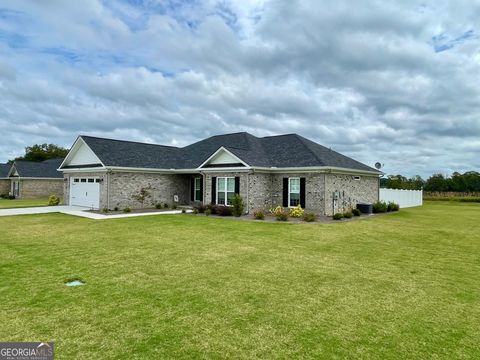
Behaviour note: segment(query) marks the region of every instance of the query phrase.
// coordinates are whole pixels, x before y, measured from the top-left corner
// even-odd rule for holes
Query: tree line
[[[382,188],[417,190],[422,189],[429,192],[480,192],[480,173],[475,171],[469,171],[462,174],[458,172],[454,172],[451,176],[446,176],[442,174],[434,174],[425,180],[418,175],[411,178],[407,178],[401,175],[389,175],[385,178],[381,178],[380,183]]]

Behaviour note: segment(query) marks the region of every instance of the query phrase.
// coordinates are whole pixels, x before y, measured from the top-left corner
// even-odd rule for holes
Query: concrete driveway
[[[0,209],[0,217],[4,216],[27,215],[39,214],[54,213],[61,213],[70,215],[83,217],[96,220],[100,220],[130,217],[147,216],[156,215],[181,214],[181,210],[175,210],[159,212],[134,213],[110,215],[106,215],[85,211],[91,209],[86,207],[72,206],[52,206],[38,207],[22,208]],[[191,210],[187,210],[187,214],[191,212]]]
[[[28,215],[31,214],[39,214],[54,213],[58,212],[63,213],[80,212],[88,209],[88,208],[73,206],[46,206],[42,207],[38,207],[18,208],[4,209],[0,209],[0,216]]]

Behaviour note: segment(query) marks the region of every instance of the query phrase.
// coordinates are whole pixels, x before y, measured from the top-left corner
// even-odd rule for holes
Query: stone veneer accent
[[[0,179],[0,195],[7,195],[10,193],[11,187],[11,183],[9,179]]]
[[[63,197],[63,179],[54,180],[52,179],[21,179],[19,187],[19,199],[28,199],[43,198],[48,197],[51,195],[55,195],[61,198]]]

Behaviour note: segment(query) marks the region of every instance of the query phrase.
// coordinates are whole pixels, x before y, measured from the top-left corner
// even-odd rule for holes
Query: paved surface
[[[34,214],[61,213],[70,215],[83,217],[96,220],[100,220],[120,218],[144,216],[175,214],[180,214],[182,210],[176,210],[160,212],[134,213],[110,215],[105,215],[96,213],[88,212],[89,208],[74,206],[47,206],[43,207],[18,208],[10,209],[0,209],[0,216],[30,215]],[[187,210],[187,212],[191,212],[191,210]]]

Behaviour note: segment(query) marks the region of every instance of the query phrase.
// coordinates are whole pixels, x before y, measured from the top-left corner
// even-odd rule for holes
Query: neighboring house
[[[10,190],[10,179],[8,178],[8,174],[10,169],[10,165],[8,164],[1,164],[0,162],[0,196],[4,196],[9,194]]]
[[[60,168],[64,175],[64,199],[68,204],[99,208],[116,208],[150,206],[159,202],[166,203],[191,204],[195,202],[225,204],[229,205],[235,193],[239,193],[244,200],[248,211],[259,208],[268,209],[278,205],[288,207],[300,205],[310,211],[328,215],[355,206],[357,202],[371,203],[378,200],[380,172],[350,158],[295,134],[258,138],[246,132],[214,136],[182,148],[84,136],[78,137]],[[150,195],[142,204],[136,196],[143,187]]]
[[[22,161],[15,161],[12,165],[8,173],[10,184],[10,188],[9,193],[17,198],[29,199],[47,197],[51,195],[63,196],[63,174],[57,170],[63,161],[63,158],[47,160],[42,162]]]

